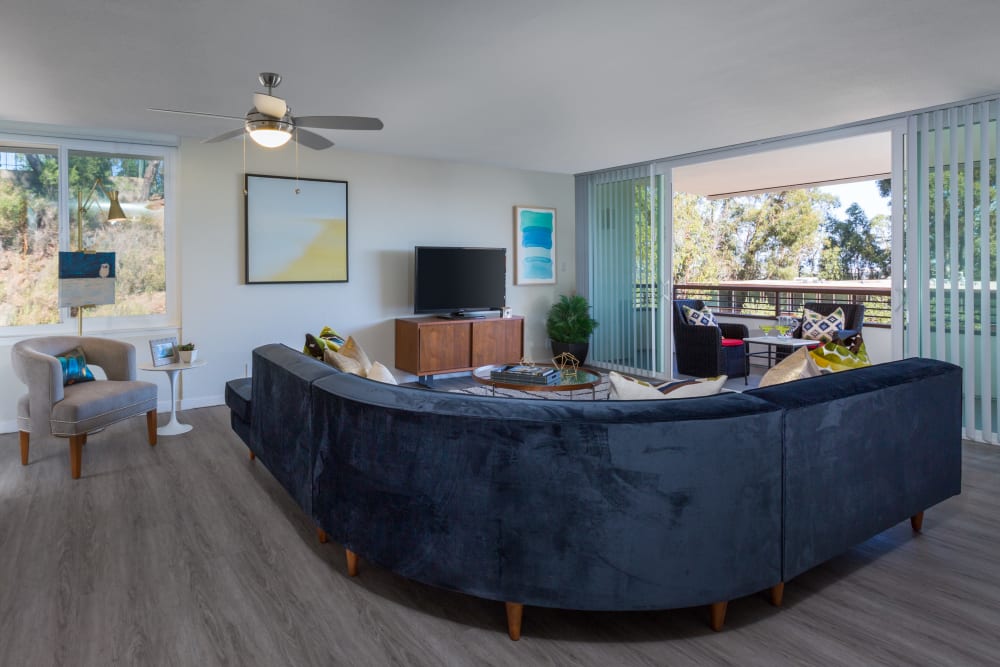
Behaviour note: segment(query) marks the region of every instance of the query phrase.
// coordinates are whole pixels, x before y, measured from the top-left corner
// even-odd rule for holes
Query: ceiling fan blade
[[[351,116],[295,116],[296,126],[328,129],[361,130],[381,130],[384,126],[379,118]]]
[[[253,93],[253,103],[258,112],[277,119],[283,118],[287,110],[287,105],[284,99],[260,93]]]
[[[244,120],[244,117],[236,117],[232,116],[208,113],[156,108],[147,108],[147,110],[168,113],[188,115],[236,120]]]
[[[202,143],[214,143],[219,142],[233,138],[239,136],[245,132],[245,128],[238,128],[203,141]]]
[[[334,146],[333,142],[318,134],[309,131],[296,128],[293,135],[299,144],[315,150],[321,150]]]

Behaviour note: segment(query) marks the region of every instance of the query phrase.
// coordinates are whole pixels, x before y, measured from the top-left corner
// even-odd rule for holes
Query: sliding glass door
[[[991,99],[909,116],[907,128],[905,278],[906,328],[904,344],[906,356],[921,356],[945,360],[964,367],[964,427],[966,438],[998,443],[997,389],[1000,378],[1000,341],[996,332],[997,310],[997,118],[1000,100]]]
[[[664,246],[664,178],[656,173],[650,164],[638,167],[611,170],[587,176],[587,214],[589,265],[589,291],[594,317],[600,324],[593,336],[588,362],[606,368],[653,377],[668,375],[666,360],[671,359],[670,337],[665,335],[664,290],[665,265],[669,257]]]

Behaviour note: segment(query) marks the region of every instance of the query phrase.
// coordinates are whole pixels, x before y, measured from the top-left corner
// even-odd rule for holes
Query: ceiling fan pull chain
[[[244,131],[242,139],[243,147],[243,162],[244,176],[246,177],[247,169],[246,160],[246,142],[247,136]],[[248,193],[246,187],[246,178],[244,180],[245,185],[244,188],[244,195],[246,196]]]
[[[295,128],[295,168],[296,184],[295,193],[296,195],[300,194],[299,179],[299,145],[298,128]]]

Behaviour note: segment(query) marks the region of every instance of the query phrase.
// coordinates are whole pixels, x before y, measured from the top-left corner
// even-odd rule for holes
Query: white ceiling
[[[1000,91],[999,1],[990,0],[772,0],[752,4],[743,0],[488,0],[202,0],[2,0],[0,40],[5,58],[0,119],[102,129],[209,137],[232,128],[232,122],[147,112],[146,107],[167,107],[242,116],[249,107],[259,70],[277,71],[285,77],[279,91],[297,115],[375,115],[386,122],[383,132],[323,132],[342,148],[574,173],[832,126]]]
[[[884,177],[891,172],[891,132],[879,132],[788,148],[758,152],[748,155],[704,162],[674,169],[672,173],[673,191],[719,198],[736,194],[800,188],[829,183],[868,180]]]

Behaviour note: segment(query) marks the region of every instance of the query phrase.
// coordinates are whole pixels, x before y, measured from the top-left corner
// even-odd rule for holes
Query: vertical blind
[[[997,386],[1000,379],[1000,340],[997,336],[997,122],[1000,100],[993,99],[913,115],[908,118],[906,160],[904,294],[906,309],[904,348],[906,356],[925,356],[962,365],[964,372],[964,437],[997,444],[998,440]]]
[[[663,337],[662,276],[663,177],[654,174],[651,164],[590,174],[587,183],[589,266],[589,295],[594,317],[599,323],[591,342],[588,362],[607,368],[649,376],[664,375],[664,359],[669,359],[669,352],[664,349],[670,342]]]

